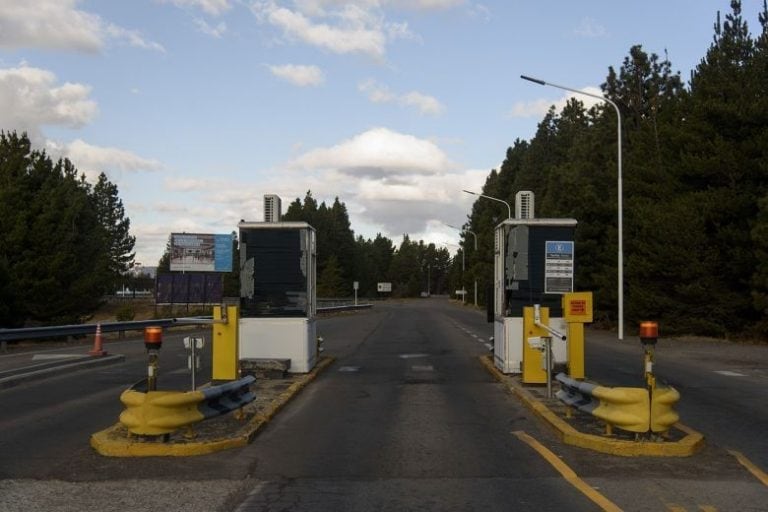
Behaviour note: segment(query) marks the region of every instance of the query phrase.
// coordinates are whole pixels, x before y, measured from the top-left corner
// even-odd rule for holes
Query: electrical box
[[[523,319],[525,308],[538,305],[549,310],[548,326],[558,332],[567,333],[567,324],[564,318],[562,296],[573,291],[574,281],[574,237],[577,221],[573,219],[550,219],[521,218],[506,220],[497,226],[495,233],[494,296],[494,358],[496,366],[505,373],[522,373],[523,355],[527,340]],[[553,361],[555,365],[566,365],[568,357],[566,341],[561,339],[552,342]]]
[[[240,236],[240,300],[239,359],[290,359],[289,373],[303,373],[310,371],[317,362],[316,318],[316,237],[314,228],[303,222],[242,222],[238,225]]]

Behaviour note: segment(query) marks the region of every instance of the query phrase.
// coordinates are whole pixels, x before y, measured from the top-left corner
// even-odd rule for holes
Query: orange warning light
[[[651,340],[655,343],[656,338],[658,338],[658,323],[653,321],[644,321],[640,323],[640,331],[639,336],[645,343]]]
[[[163,331],[162,327],[155,326],[151,327],[146,327],[144,330],[144,340],[146,348],[159,348],[162,344],[162,337]]]

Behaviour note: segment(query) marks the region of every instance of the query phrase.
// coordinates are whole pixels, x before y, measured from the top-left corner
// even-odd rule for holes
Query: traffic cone
[[[96,328],[96,332],[94,338],[94,344],[93,349],[88,353],[92,356],[104,356],[108,354],[102,347],[102,335],[101,326],[99,322]]]

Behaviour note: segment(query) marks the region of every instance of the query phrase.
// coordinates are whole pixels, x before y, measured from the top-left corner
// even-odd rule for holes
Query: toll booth
[[[306,373],[314,367],[317,361],[316,310],[316,237],[314,228],[303,222],[240,222],[239,226],[240,256],[240,309],[238,357],[241,361],[245,359],[290,359],[288,371],[292,373]]]
[[[574,237],[577,221],[573,219],[514,218],[503,221],[495,230],[494,296],[493,305],[494,339],[494,364],[500,371],[510,374],[522,374],[524,383],[546,383],[547,377],[543,363],[542,340],[546,340],[551,358],[550,364],[553,368],[576,370],[575,378],[583,378],[583,331],[574,326],[583,318],[591,320],[591,296],[590,292],[574,295]],[[578,316],[583,309],[584,315]]]

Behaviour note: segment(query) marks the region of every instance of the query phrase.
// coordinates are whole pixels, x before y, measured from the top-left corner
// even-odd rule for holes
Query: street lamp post
[[[496,201],[505,204],[508,210],[508,218],[511,219],[512,217],[511,208],[508,202],[505,201],[500,199],[482,194],[477,193],[466,190],[463,190],[463,192],[473,195]]]
[[[476,255],[477,249],[477,235],[473,231],[466,229],[459,228],[450,224],[446,224],[447,226],[464,232],[469,233],[474,236],[474,250]],[[477,280],[475,277],[474,284],[474,304],[477,308],[478,305],[477,286]]]
[[[565,86],[555,84],[539,79],[521,75],[522,79],[544,86],[548,86],[595,98],[606,102],[613,106],[616,112],[617,116],[618,177],[617,181],[618,223],[618,340],[622,342],[624,335],[623,282],[624,284],[623,269],[623,198],[622,175],[622,144],[621,115],[617,104],[606,97],[589,93]]]
[[[443,245],[457,247],[461,251],[462,255],[462,274],[461,278],[462,292],[462,302],[465,303],[466,301],[466,292],[464,284],[465,260],[465,250],[459,245],[442,242],[441,244]]]

